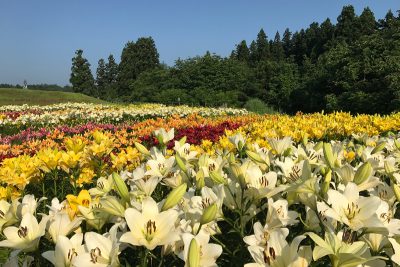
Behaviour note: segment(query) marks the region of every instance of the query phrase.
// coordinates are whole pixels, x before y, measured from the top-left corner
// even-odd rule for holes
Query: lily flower
[[[54,266],[59,267],[66,267],[73,266],[74,261],[77,256],[85,252],[84,246],[82,244],[83,238],[83,234],[79,233],[80,234],[76,234],[70,239],[64,236],[59,236],[58,240],[55,247],[55,251],[47,251],[41,254],[43,257],[51,262]]]
[[[184,244],[184,248],[182,252],[178,255],[181,259],[185,261],[185,266],[189,267],[189,248],[192,238],[196,240],[198,247],[198,252],[200,256],[199,261],[199,267],[216,267],[216,261],[218,257],[222,254],[222,247],[217,244],[209,244],[210,234],[204,230],[200,230],[200,232],[195,236],[189,233],[183,233],[182,238]]]
[[[12,209],[13,209],[12,204],[11,204],[4,200],[0,200],[0,233],[4,225],[5,226],[11,225],[16,222],[17,222],[17,220],[13,214]]]
[[[141,212],[133,208],[128,208],[125,212],[125,218],[130,230],[131,231],[125,233],[121,236],[120,241],[131,244],[135,246],[143,246],[152,251],[156,246],[169,244],[180,239],[175,230],[175,223],[178,217],[178,211],[171,209],[160,213],[156,202],[151,197],[143,199]]]
[[[67,210],[69,215],[71,219],[75,217],[79,212],[79,206],[88,207],[90,207],[89,206],[91,202],[91,197],[88,191],[86,190],[81,190],[78,196],[71,195],[71,194],[66,196],[66,198],[68,202]]]
[[[272,149],[275,154],[280,155],[281,155],[288,150],[291,146],[292,142],[291,137],[286,137],[282,139],[274,139],[272,138],[268,139],[268,142]]]
[[[343,233],[339,231],[338,236],[331,232],[325,232],[325,239],[323,239],[316,234],[311,232],[306,234],[314,241],[316,245],[313,251],[313,258],[315,261],[323,257],[328,255],[330,258],[333,266],[343,266],[354,267],[377,259],[381,259],[381,257],[364,257],[365,253],[368,249],[366,243],[362,241],[357,241],[352,243],[347,241],[343,241],[344,238],[339,236],[343,235]]]
[[[71,220],[69,216],[65,211],[61,211],[53,217],[49,219],[48,223],[47,224],[47,231],[52,242],[57,243],[60,236],[67,236],[78,228],[82,221],[82,218],[78,218],[76,217]]]
[[[278,232],[273,232],[270,237],[268,244],[265,246],[249,246],[248,249],[252,257],[256,262],[243,265],[246,267],[261,267],[265,266],[270,267],[287,267],[308,266],[311,261],[311,248],[308,246],[303,246],[299,248],[300,243],[306,236],[299,236],[295,237],[290,245],[287,242],[283,236]]]
[[[400,265],[400,244],[393,238],[389,238],[389,240],[392,245],[394,252],[395,253],[391,256],[391,260],[397,264]]]
[[[359,229],[367,227],[382,228],[383,226],[382,222],[378,218],[376,212],[382,201],[377,197],[373,196],[367,197],[363,197],[359,196],[359,190],[356,184],[349,182],[342,193],[332,189],[329,189],[327,193],[328,197],[328,203],[333,207],[330,207],[324,203],[318,203],[319,212],[323,212],[324,216],[332,218],[349,226],[354,231],[358,231]]]
[[[78,254],[73,263],[73,266],[78,267],[115,267],[120,266],[118,256],[120,252],[119,249],[119,244],[117,240],[117,227],[112,227],[109,234],[106,234],[105,236],[98,234],[94,232],[87,232],[85,235],[85,247],[86,253]]]
[[[268,243],[272,233],[276,231],[280,232],[280,234],[284,239],[288,236],[289,232],[288,228],[273,228],[271,229],[267,223],[264,228],[260,222],[256,222],[253,227],[254,233],[254,235],[247,236],[243,238],[243,241],[250,246],[266,246]]]
[[[297,212],[288,210],[288,201],[284,199],[280,199],[274,202],[271,198],[269,199],[268,200],[268,210],[267,215],[266,222],[271,228],[280,227],[284,226],[297,224],[298,222],[299,221],[295,219],[299,216]]]
[[[174,128],[171,128],[168,132],[163,128],[159,129],[154,131],[154,135],[158,140],[161,145],[166,145],[170,140],[174,139]]]
[[[12,226],[8,227],[3,230],[3,233],[7,239],[0,242],[0,247],[8,247],[27,252],[31,252],[37,249],[39,242],[40,238],[45,234],[45,230],[47,219],[43,218],[39,224],[34,216],[30,213],[26,213],[23,217],[19,227]]]

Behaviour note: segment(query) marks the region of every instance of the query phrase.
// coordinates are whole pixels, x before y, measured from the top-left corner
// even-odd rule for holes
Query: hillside
[[[44,105],[60,103],[69,102],[74,102],[97,103],[106,103],[105,101],[81,94],[77,93],[63,92],[53,91],[31,90],[28,89],[0,88],[0,106],[5,105],[18,105],[22,104],[39,105]]]

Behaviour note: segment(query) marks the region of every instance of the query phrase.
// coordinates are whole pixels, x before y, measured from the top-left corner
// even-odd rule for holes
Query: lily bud
[[[324,197],[326,195],[328,190],[329,190],[330,183],[332,178],[332,171],[330,170],[329,169],[324,178],[324,180],[321,188],[321,192]]]
[[[182,146],[186,143],[187,139],[186,135],[185,137],[184,135],[179,141],[180,145]]]
[[[372,175],[373,169],[370,163],[368,162],[366,162],[360,166],[355,173],[353,182],[357,184],[358,185],[364,182]]]
[[[396,197],[397,201],[400,201],[400,186],[394,183],[392,183],[393,190]]]
[[[125,209],[118,199],[116,197],[112,196],[107,196],[107,197],[100,200],[100,205],[98,209],[115,216],[124,217]]]
[[[227,181],[226,180],[221,174],[221,173],[217,171],[214,171],[210,173],[210,176],[213,181],[217,184],[226,184]]]
[[[323,146],[323,142],[321,141],[319,142],[312,148],[316,151],[320,150]]]
[[[386,142],[382,142],[380,143],[371,151],[371,155],[376,153],[384,149],[386,144]]]
[[[395,138],[394,143],[397,149],[400,149],[400,140],[396,139]]]
[[[141,144],[137,142],[134,143],[134,144],[137,150],[143,154],[147,156],[150,156],[150,152],[149,151],[146,147]]]
[[[181,157],[177,154],[175,154],[175,159],[178,166],[183,172],[187,172],[187,168]]]
[[[217,207],[216,203],[213,203],[213,204],[207,207],[204,211],[202,215],[200,220],[200,224],[203,225],[208,223],[214,220],[216,216],[217,212]]]
[[[394,167],[390,164],[389,165],[388,161],[385,161],[384,164],[384,168],[386,173],[389,175],[395,171]]]
[[[245,178],[241,170],[238,165],[234,164],[230,165],[230,171],[232,175],[239,183],[242,189],[246,188],[246,183]]]
[[[190,243],[189,247],[188,256],[189,267],[199,267],[200,265],[200,249],[195,238],[193,238]]]
[[[205,181],[204,172],[201,170],[199,170],[196,175],[196,187],[199,189],[203,188],[205,185]]]
[[[328,166],[332,169],[334,168],[335,160],[336,160],[333,153],[331,144],[329,143],[323,143],[323,151],[326,162]]]
[[[116,190],[117,192],[120,196],[125,202],[129,202],[130,201],[129,192],[127,186],[120,176],[116,173],[114,172],[112,175],[112,176]]]
[[[303,133],[305,134],[302,134],[302,143],[305,147],[306,146],[308,142],[308,138],[310,136],[306,133]]]
[[[265,162],[259,155],[259,154],[249,150],[246,150],[245,152],[250,159],[259,163],[265,163]]]
[[[167,210],[177,205],[184,195],[186,193],[187,185],[188,184],[184,183],[179,186],[173,189],[168,195],[161,209],[163,211]]]

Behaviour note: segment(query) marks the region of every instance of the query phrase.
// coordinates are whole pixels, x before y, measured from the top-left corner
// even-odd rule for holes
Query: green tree
[[[372,11],[367,7],[368,8],[365,8],[359,18],[359,22],[360,26],[361,34],[365,35],[369,35],[375,32],[377,28],[377,23],[374,15]]]
[[[117,96],[118,80],[118,64],[116,63],[114,58],[112,54],[110,54],[108,58],[108,61],[105,66],[106,74],[106,91],[104,97],[109,100],[114,100]]]
[[[266,60],[270,58],[270,49],[268,40],[266,35],[263,29],[261,29],[257,35],[256,44],[257,61],[262,61]]]
[[[258,59],[257,50],[257,45],[255,41],[253,40],[250,45],[249,50],[249,62],[251,66],[254,66],[256,63]]]
[[[96,85],[97,89],[96,96],[99,97],[103,98],[103,96],[105,96],[107,84],[107,80],[106,65],[104,59],[101,58],[98,62],[98,65],[96,73]]]
[[[236,59],[243,62],[247,62],[249,61],[250,53],[249,49],[245,40],[242,40],[240,44],[238,45],[237,45],[235,53],[236,57]]]
[[[81,93],[92,96],[95,94],[95,90],[94,79],[90,69],[90,65],[87,59],[83,57],[83,50],[80,49],[75,51],[75,57],[72,58],[72,63],[70,79],[70,83],[72,84],[73,90],[75,92]]]
[[[276,32],[274,39],[270,47],[271,49],[271,55],[273,59],[279,61],[284,59],[285,57],[285,53],[282,42],[281,41],[279,32]]]
[[[134,82],[138,75],[147,70],[153,69],[159,66],[159,55],[156,48],[154,41],[151,37],[145,38],[142,37],[137,40],[136,43],[132,42],[128,42],[125,46],[122,52],[121,59],[119,66],[119,74],[118,78],[119,86],[119,96],[128,96],[132,93],[129,90],[129,86]]]
[[[360,26],[359,23],[358,18],[355,13],[354,8],[352,5],[348,5],[343,7],[341,14],[339,15],[337,19],[336,32],[335,34],[337,39],[346,41],[347,42],[351,42],[355,40],[359,37],[359,30]]]
[[[292,34],[288,28],[286,28],[284,33],[283,36],[282,40],[282,44],[286,57],[289,57],[292,51],[292,39],[291,41]]]

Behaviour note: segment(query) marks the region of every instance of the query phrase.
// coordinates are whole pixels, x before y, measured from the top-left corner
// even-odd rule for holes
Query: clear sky
[[[390,8],[394,12],[400,9],[400,0],[346,0],[270,0],[241,0],[204,0],[200,1],[190,0],[149,1],[107,0],[67,0],[63,1],[47,0],[0,0],[0,83],[22,83],[25,78],[29,83],[56,83],[60,85],[68,85],[72,58],[76,49],[83,49],[84,55],[91,63],[94,76],[98,58],[107,58],[111,52],[118,62],[123,48],[127,41],[134,41],[141,36],[153,36],[162,62],[172,65],[178,57],[185,58],[203,54],[208,50],[223,56],[229,55],[235,44],[244,39],[250,42],[255,39],[260,28],[264,28],[269,38],[273,38],[276,31],[282,32],[288,27],[292,32],[307,27],[312,21],[321,22],[329,16],[334,24],[344,4],[353,4],[358,15],[366,5],[371,8],[377,18],[382,18]]]

